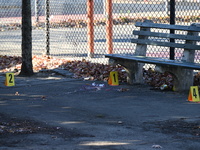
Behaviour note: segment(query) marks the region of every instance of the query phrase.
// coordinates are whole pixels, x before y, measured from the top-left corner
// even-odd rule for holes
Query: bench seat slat
[[[165,42],[155,41],[147,39],[131,39],[131,42],[134,43],[147,45],[158,46],[170,47],[179,48],[187,49],[192,50],[200,50],[200,45],[187,44],[183,44],[170,42]]]
[[[140,35],[154,37],[169,38],[176,39],[189,40],[196,41],[200,41],[200,37],[198,36],[184,35],[176,34],[162,33],[156,32],[142,31],[138,31],[134,30],[133,33],[135,35]]]
[[[140,22],[136,22],[135,26],[138,27],[146,27],[153,28],[168,29],[178,30],[191,31],[200,32],[200,26],[198,27],[194,26],[190,26],[176,25],[164,24],[150,23]]]
[[[173,66],[177,66],[186,68],[191,69],[195,69],[200,70],[200,64],[194,63],[185,62],[170,60],[166,60],[157,58],[153,58],[142,56],[126,56],[115,54],[106,54],[105,57],[113,59],[121,59],[133,61],[144,63],[157,64],[163,65],[166,66],[166,65]]]

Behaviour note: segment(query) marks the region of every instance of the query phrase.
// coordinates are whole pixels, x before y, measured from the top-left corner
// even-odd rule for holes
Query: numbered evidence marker
[[[116,71],[111,71],[109,77],[108,84],[114,86],[118,86],[119,85],[118,76],[118,72]]]
[[[198,86],[191,86],[190,89],[188,99],[188,101],[197,102],[199,102],[200,100],[199,99],[199,95]]]
[[[7,86],[15,86],[14,75],[14,73],[6,73],[6,77],[5,84]]]

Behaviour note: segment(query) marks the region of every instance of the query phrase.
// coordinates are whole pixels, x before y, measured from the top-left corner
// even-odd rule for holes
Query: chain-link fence
[[[134,54],[134,47],[136,46],[129,41],[133,37],[132,32],[135,27],[134,24],[137,21],[142,21],[146,19],[152,20],[156,23],[164,23],[169,24],[171,21],[173,12],[170,12],[172,6],[175,6],[175,24],[188,25],[195,22],[199,22],[200,18],[200,0],[177,0],[176,3],[170,4],[176,0],[167,1],[168,0],[156,0],[152,1],[148,0],[113,0],[111,5],[106,4],[112,0],[31,0],[32,7],[33,41],[33,55],[39,55],[46,54],[49,50],[50,55],[69,59],[87,59],[100,62],[105,62],[104,54],[111,52],[113,53],[128,54]],[[0,55],[17,55],[21,56],[21,0],[0,0],[0,37],[1,41],[0,48]],[[154,57],[169,57],[169,50],[165,48],[160,48],[156,50],[149,47],[148,54]],[[181,56],[181,49],[175,49],[175,57],[177,58]],[[47,30],[47,21],[49,21],[49,26],[50,30]],[[109,27],[109,20],[111,16],[112,23]],[[49,10],[49,19],[45,16]],[[90,2],[94,2],[94,6],[92,7]],[[198,61],[198,57],[199,53],[197,53],[196,61]],[[112,44],[107,40],[110,38]],[[49,49],[47,49],[47,44],[49,44]],[[49,1],[49,7],[46,5]],[[92,25],[88,26],[90,22]],[[92,53],[93,58],[90,57]],[[110,16],[110,12],[113,14]]]

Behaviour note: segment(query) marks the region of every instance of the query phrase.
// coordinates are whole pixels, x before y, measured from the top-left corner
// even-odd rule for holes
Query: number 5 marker
[[[5,84],[7,86],[15,86],[14,75],[14,73],[6,73],[6,77]]]

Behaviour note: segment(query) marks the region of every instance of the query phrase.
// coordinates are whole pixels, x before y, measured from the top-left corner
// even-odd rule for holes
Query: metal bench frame
[[[128,74],[127,82],[131,84],[138,83],[144,83],[143,76],[143,68],[144,64],[156,64],[156,69],[162,72],[168,71],[174,75],[174,86],[175,91],[180,91],[189,90],[189,87],[193,85],[193,70],[200,70],[200,64],[194,62],[195,50],[200,50],[200,45],[197,45],[197,41],[200,41],[200,37],[198,34],[200,31],[200,25],[195,23],[188,26],[177,25],[161,24],[154,23],[150,20],[147,20],[143,22],[136,22],[135,26],[140,28],[140,30],[134,30],[133,33],[135,35],[139,38],[131,39],[131,43],[137,43],[134,56],[127,55],[111,54],[106,54],[105,57],[109,58],[109,63],[114,65],[119,64],[125,67]],[[181,60],[171,60],[158,58],[146,57],[147,45],[148,45],[179,48],[184,49],[183,56]],[[175,30],[186,31],[188,35],[182,34],[157,32],[151,31],[151,28],[155,28],[160,30],[164,29],[165,30]],[[182,43],[171,42],[170,38],[171,39],[175,39],[183,40],[186,42]],[[161,41],[156,41],[150,37],[165,39]]]

